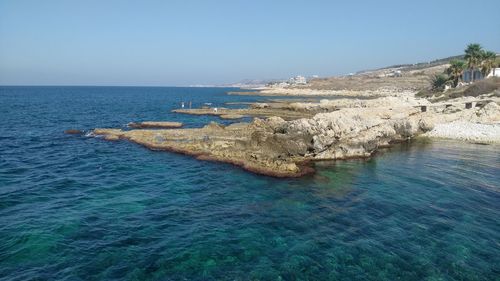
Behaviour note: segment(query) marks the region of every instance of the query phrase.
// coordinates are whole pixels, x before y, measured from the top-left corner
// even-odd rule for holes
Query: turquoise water
[[[191,100],[197,105],[210,101],[219,106],[226,101],[254,101],[253,97],[223,95],[227,89],[76,87],[0,87],[0,275],[0,280],[500,280],[500,147],[440,141],[424,141],[395,146],[368,160],[316,163],[317,174],[298,179],[276,179],[252,174],[227,164],[199,161],[186,156],[164,152],[155,152],[127,142],[108,142],[98,139],[62,134],[65,129],[90,129],[96,127],[120,127],[131,121],[156,120],[182,121],[192,128],[218,118],[176,115],[169,112],[183,100]]]

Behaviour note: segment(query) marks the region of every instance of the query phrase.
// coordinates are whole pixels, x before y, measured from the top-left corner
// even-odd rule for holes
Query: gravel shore
[[[423,135],[432,138],[439,138],[452,139],[470,142],[487,143],[500,143],[500,123],[492,124],[482,124],[470,122],[458,121],[448,123],[436,124],[434,129]]]

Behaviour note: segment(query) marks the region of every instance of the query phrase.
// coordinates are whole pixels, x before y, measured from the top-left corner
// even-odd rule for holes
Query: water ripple
[[[197,102],[252,101],[247,97],[225,96],[222,89],[75,87],[0,87],[0,110],[3,120],[0,126],[0,280],[99,280],[106,279],[129,280],[486,280],[495,280],[500,274],[500,225],[497,219],[500,215],[500,155],[497,147],[445,142],[402,144],[380,153],[374,159],[317,163],[318,174],[298,179],[275,179],[251,174],[231,165],[201,161],[182,155],[151,151],[127,142],[112,143],[97,139],[62,134],[68,128],[87,130],[96,127],[120,126],[132,120],[168,120],[184,122],[191,128],[218,118],[170,114],[180,100],[189,98]]]

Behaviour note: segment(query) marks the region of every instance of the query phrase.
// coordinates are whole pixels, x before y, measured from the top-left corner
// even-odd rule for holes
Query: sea
[[[230,164],[203,161],[175,153],[154,151],[126,141],[111,142],[87,136],[65,134],[64,130],[75,129],[86,132],[98,127],[127,129],[126,124],[133,121],[178,121],[190,128],[200,127],[212,121],[228,124],[239,120],[223,120],[213,116],[195,116],[171,113],[183,103],[196,107],[209,103],[217,107],[230,107],[225,102],[244,102],[265,101],[266,97],[226,95],[231,88],[119,87],[41,87],[1,86],[0,91],[0,280],[500,280],[500,146],[484,145],[422,139],[396,145],[364,160],[315,162],[316,174],[294,179],[282,179],[253,174]]]

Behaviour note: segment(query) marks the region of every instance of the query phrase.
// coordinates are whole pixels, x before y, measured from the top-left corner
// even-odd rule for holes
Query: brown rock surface
[[[385,146],[393,141],[405,140],[432,128],[424,113],[420,113],[418,109],[407,107],[393,110],[377,108],[357,109],[344,109],[334,112],[318,114],[314,117],[287,121],[280,117],[272,117],[264,120],[257,118],[252,123],[238,123],[227,126],[211,123],[202,128],[192,129],[148,130],[138,130],[124,131],[117,129],[94,129],[93,134],[103,136],[108,140],[126,139],[155,150],[166,150],[195,156],[199,159],[220,161],[234,164],[253,172],[279,177],[297,177],[313,171],[306,164],[309,160],[342,159],[357,157],[368,157],[381,146]]]
[[[255,108],[234,109],[222,108],[218,108],[216,112],[214,109],[209,108],[189,109],[176,109],[171,112],[186,114],[197,115],[212,115],[227,119],[236,119],[241,118],[246,116],[253,117],[266,117],[279,116],[286,120],[292,120],[301,118],[306,117],[312,117],[315,113],[311,111],[302,111],[292,110],[288,108],[280,107],[276,108],[260,107]]]
[[[84,132],[80,130],[74,129],[67,129],[69,130],[65,130],[64,133],[67,134],[83,134]]]
[[[138,129],[153,128],[179,128],[183,126],[183,124],[179,122],[175,122],[155,121],[146,121],[142,122],[131,122],[126,125],[129,127]]]

